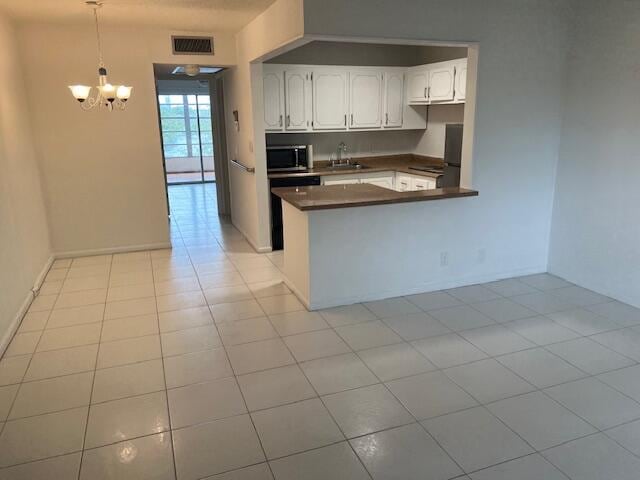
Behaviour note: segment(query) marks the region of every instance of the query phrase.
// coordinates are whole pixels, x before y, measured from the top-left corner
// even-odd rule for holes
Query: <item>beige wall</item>
[[[638,47],[640,43],[640,3],[615,0],[605,2],[586,0],[579,3],[575,12],[563,124],[563,134],[558,168],[549,261],[550,271],[578,284],[635,306],[640,307],[640,131],[640,57]]]
[[[8,21],[0,15],[0,245],[0,346],[4,346],[17,324],[18,315],[31,298],[31,290],[50,257],[49,235],[44,204],[41,189],[41,181],[34,150],[32,132],[27,113],[22,67],[19,61],[14,29]]]
[[[255,174],[249,174],[237,168],[230,167],[231,208],[233,223],[258,250],[270,250],[269,223],[269,195],[266,171],[265,142],[265,134],[262,122],[262,64],[251,63],[270,52],[300,39],[303,33],[302,0],[278,0],[236,35],[237,57],[237,67],[225,72],[225,82],[224,89],[226,97],[225,110],[227,117],[227,148],[229,157],[238,160],[245,165],[255,167]],[[239,112],[240,126],[239,132],[233,125],[232,113],[235,109]]]
[[[43,176],[50,223],[53,249],[58,254],[73,254],[168,245],[169,239],[153,69],[153,63],[201,63],[225,66],[235,63],[235,46],[231,35],[214,34],[216,45],[216,56],[172,56],[170,35],[177,32],[125,28],[104,30],[102,40],[105,60],[112,83],[127,83],[135,87],[126,111],[83,111],[67,91],[67,85],[77,83],[95,85],[97,80],[94,30],[91,25],[75,26],[44,24],[25,24],[19,29],[20,46],[26,68],[25,77]]]

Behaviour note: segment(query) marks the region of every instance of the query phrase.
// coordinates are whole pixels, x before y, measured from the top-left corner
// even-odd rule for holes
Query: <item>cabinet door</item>
[[[348,72],[339,70],[333,71],[319,70],[313,72],[312,80],[313,88],[313,130],[345,130],[347,126],[348,84]]]
[[[354,129],[365,128],[380,128],[382,121],[382,75],[380,72],[364,71],[351,71],[349,75],[350,81],[350,110],[349,127]]]
[[[361,183],[373,184],[384,188],[393,190],[394,187],[393,182],[393,177],[380,177],[376,178],[365,178],[361,179]]]
[[[275,70],[267,70],[265,69],[263,73],[263,90],[264,112],[264,127],[266,131],[282,131],[284,123],[283,121],[284,109],[284,93],[283,72]]]
[[[309,86],[310,82],[310,73],[305,71],[285,71],[284,75],[285,89],[285,130],[290,131],[305,131],[309,129],[310,125],[310,90]]]
[[[409,103],[415,102],[418,103],[426,103],[428,99],[429,73],[425,67],[421,67],[416,69],[409,69],[407,74],[408,76],[408,99]]]
[[[325,185],[335,185],[352,184],[356,184],[360,183],[360,179],[356,177],[352,177],[354,178],[338,178],[334,179],[330,178],[323,179],[322,184]]]
[[[452,101],[454,98],[454,66],[451,64],[446,66],[430,68],[429,73],[429,100],[432,102],[437,102]]]
[[[421,177],[412,177],[412,190],[428,190],[436,188],[436,184],[435,180],[431,178]]]
[[[396,182],[395,186],[397,191],[401,191],[402,192],[407,191],[411,191],[412,189],[412,181],[410,176],[406,175],[399,174],[397,175],[396,176]]]
[[[404,76],[402,72],[393,72],[385,72],[384,77],[384,114],[383,125],[385,128],[398,127],[402,127],[403,123],[404,97]]]
[[[467,72],[467,60],[462,61],[455,66],[455,100],[460,102],[464,102],[466,98]]]

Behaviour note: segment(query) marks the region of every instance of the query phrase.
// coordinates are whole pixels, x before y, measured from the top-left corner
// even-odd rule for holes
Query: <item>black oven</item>
[[[268,171],[290,171],[305,170],[313,168],[313,154],[311,145],[289,145],[285,146],[271,146],[267,147],[267,167]]]

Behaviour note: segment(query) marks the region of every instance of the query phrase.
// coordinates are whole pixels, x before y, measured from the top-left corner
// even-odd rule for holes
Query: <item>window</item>
[[[213,146],[210,99],[209,95],[158,95],[165,158],[196,157],[205,156],[203,157],[213,157]]]

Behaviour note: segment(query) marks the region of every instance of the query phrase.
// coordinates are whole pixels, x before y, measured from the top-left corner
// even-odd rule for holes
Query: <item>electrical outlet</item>
[[[448,266],[449,260],[449,256],[448,252],[441,252],[440,257],[440,265],[441,267],[445,267]]]
[[[480,264],[484,263],[486,258],[486,250],[483,248],[478,250],[477,259],[477,263]]]

